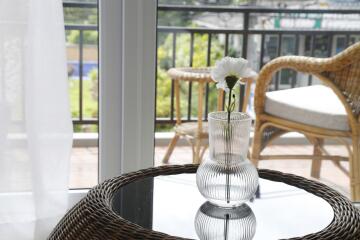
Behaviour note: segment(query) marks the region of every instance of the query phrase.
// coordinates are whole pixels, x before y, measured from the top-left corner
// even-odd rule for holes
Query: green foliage
[[[197,5],[204,4],[208,3],[208,5],[215,5],[210,2],[212,1],[200,0],[158,0],[158,3],[161,4],[166,4],[185,5]],[[218,4],[217,2],[216,5],[234,5],[245,4],[254,3],[257,1],[255,0],[220,0]]]
[[[168,69],[173,66],[172,56],[173,48],[173,35],[159,32],[158,39],[157,80],[156,78],[157,90],[156,113],[157,118],[168,118],[170,115],[171,91],[171,80],[166,73]],[[212,34],[211,47],[210,63],[207,62],[208,34],[194,34],[194,41],[192,65],[195,67],[204,67],[208,65],[214,65],[215,61],[224,56],[224,35]],[[89,73],[88,80],[83,80],[83,114],[84,118],[90,119],[98,117],[98,73],[96,69]],[[192,20],[200,13],[199,12],[173,11],[166,12],[158,11],[158,26],[181,26],[196,27]],[[65,23],[70,25],[73,24],[96,25],[98,20],[97,17],[97,9],[85,8],[64,8]],[[190,65],[190,43],[191,41],[189,33],[177,34],[176,43],[176,56],[175,63],[176,67],[184,67]],[[72,115],[74,119],[79,117],[79,79],[69,79],[70,88],[71,108]],[[188,106],[189,83],[185,82],[181,84],[180,94],[182,98],[180,102],[182,117],[187,116]],[[215,84],[209,84],[208,107],[209,112],[216,110],[217,100],[217,93]],[[86,45],[98,45],[98,31],[88,31],[83,31],[83,43]],[[198,100],[198,88],[197,84],[193,84],[192,89],[191,116],[196,118],[198,110],[197,108]],[[202,1],[196,0],[158,0],[158,4],[198,4]],[[68,43],[75,44],[79,44],[79,30],[66,31],[66,38]],[[74,128],[76,132],[93,131],[97,131],[97,126],[92,126],[76,125]],[[239,50],[232,47],[230,42],[229,47],[228,56],[239,56]],[[157,125],[156,131],[167,131],[172,128],[170,124]],[[245,0],[233,0],[232,3],[243,3]],[[85,1],[95,1],[93,0],[82,0]]]
[[[89,72],[88,76],[90,80],[91,94],[92,100],[97,102],[98,100],[98,70],[96,67]],[[97,113],[98,111],[96,109],[96,116],[97,118]]]
[[[97,8],[82,8],[64,7],[64,16],[65,24],[68,25],[80,24],[81,25],[98,25],[98,18],[97,14],[98,12]],[[83,31],[83,44],[98,44],[98,35],[97,31]],[[69,31],[66,31],[66,38],[68,43],[79,44],[79,30],[73,30]],[[92,0],[87,1],[83,0],[82,2],[95,2]]]
[[[157,70],[157,92],[156,111],[156,115],[161,118],[162,117],[166,117],[170,116],[170,104],[171,84],[171,80],[169,79],[165,70],[158,67]]]
[[[158,0],[158,4],[168,4],[185,5],[193,5],[195,3],[199,2],[199,0]]]
[[[88,30],[90,31],[83,31],[83,44],[92,45],[97,45],[98,43],[98,32],[96,31],[92,31]],[[69,30],[71,31],[66,31],[66,37],[67,43],[75,44],[79,44],[80,34],[78,30]]]
[[[164,34],[163,39],[164,39],[163,43],[158,48],[158,53],[157,84],[157,91],[156,112],[157,118],[168,118],[170,115],[171,91],[171,81],[166,72],[172,65],[173,39],[173,35],[169,34]],[[177,67],[185,67],[190,65],[190,45],[191,41],[190,34],[178,34],[176,40],[176,56],[175,63]],[[194,34],[193,60],[193,67],[203,67],[207,66],[207,54],[208,34]],[[210,62],[211,66],[217,60],[223,57],[224,49],[224,45],[220,43],[218,35],[213,35],[212,40]],[[180,86],[180,102],[182,117],[187,116],[189,83],[184,81]],[[194,119],[197,115],[198,93],[198,85],[193,83],[192,90],[191,115]],[[217,94],[215,84],[209,84],[209,111],[212,111],[216,109],[217,101]],[[159,126],[155,129],[158,131],[168,130],[169,125]]]
[[[97,69],[93,69],[89,74],[89,80],[83,80],[83,119],[98,119],[98,84]],[[79,103],[80,83],[79,79],[69,79],[69,83],[70,101],[71,112],[73,119],[78,119],[80,111]],[[97,125],[74,125],[74,132],[97,132]]]
[[[65,24],[75,24],[92,25],[96,25],[98,21],[97,12],[97,8],[83,8],[65,7],[64,10],[64,18]]]
[[[173,124],[157,124],[156,126],[156,130],[154,131],[159,132],[168,132],[173,130]]]
[[[161,26],[188,26],[192,24],[192,19],[199,14],[198,12],[180,11],[158,11],[158,25]]]

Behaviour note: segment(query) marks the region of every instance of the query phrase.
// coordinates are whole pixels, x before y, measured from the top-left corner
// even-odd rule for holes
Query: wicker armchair
[[[317,58],[298,56],[286,56],[277,58],[271,61],[263,67],[258,76],[255,94],[255,109],[256,115],[255,132],[251,156],[253,162],[257,165],[259,160],[282,159],[312,159],[311,176],[317,178],[320,174],[321,160],[326,159],[331,160],[350,176],[352,201],[360,201],[360,148],[359,144],[360,122],[360,43],[356,43],[334,57],[321,59]],[[291,131],[302,133],[314,146],[313,155],[261,155],[262,150],[277,137]],[[281,69],[289,69],[310,74],[320,79],[324,85],[312,86],[272,92],[267,91],[273,75]],[[334,139],[345,145],[349,153],[349,157],[331,155],[324,149],[323,145],[326,138]],[[340,165],[340,161],[349,161],[350,167],[349,172]],[[348,139],[352,140],[350,145]]]

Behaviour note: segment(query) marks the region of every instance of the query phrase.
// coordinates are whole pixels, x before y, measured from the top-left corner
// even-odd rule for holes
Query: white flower
[[[228,93],[229,89],[225,80],[226,76],[234,76],[238,78],[238,79],[245,78],[255,77],[257,74],[248,66],[248,62],[246,59],[240,58],[225,57],[219,61],[216,62],[214,67],[211,72],[211,76],[214,81],[218,83],[216,84],[217,88],[219,88],[224,89]],[[236,84],[240,84],[239,80]]]

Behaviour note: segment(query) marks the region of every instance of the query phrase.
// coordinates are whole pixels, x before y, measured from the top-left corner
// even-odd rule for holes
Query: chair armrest
[[[255,110],[256,114],[262,113],[264,111],[265,101],[265,95],[268,89],[270,83],[275,73],[283,69],[292,69],[296,71],[311,74],[316,75],[328,69],[328,58],[319,58],[299,56],[284,56],[273,59],[269,62],[263,67],[259,73],[256,83],[255,94]]]
[[[349,47],[340,53],[330,58],[319,58],[299,56],[285,56],[276,58],[271,61],[264,66],[261,70],[258,76],[256,84],[255,95],[255,110],[256,114],[260,114],[264,111],[265,99],[265,94],[271,81],[273,74],[282,69],[292,69],[296,71],[311,74],[316,76],[320,76],[320,80],[325,80],[320,75],[325,71],[330,72],[335,72],[340,70],[352,63],[360,61],[360,42]],[[336,92],[339,98],[341,94],[338,90]],[[347,106],[348,113],[351,113],[351,109]],[[345,106],[345,99],[341,98]],[[335,86],[332,86],[333,90],[334,90]],[[328,82],[329,85],[333,83]]]

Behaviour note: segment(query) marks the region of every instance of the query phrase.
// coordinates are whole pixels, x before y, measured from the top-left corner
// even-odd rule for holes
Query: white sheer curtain
[[[72,129],[68,93],[63,12],[61,0],[0,0],[0,239],[45,239],[54,225],[67,209],[69,163],[72,140]]]

